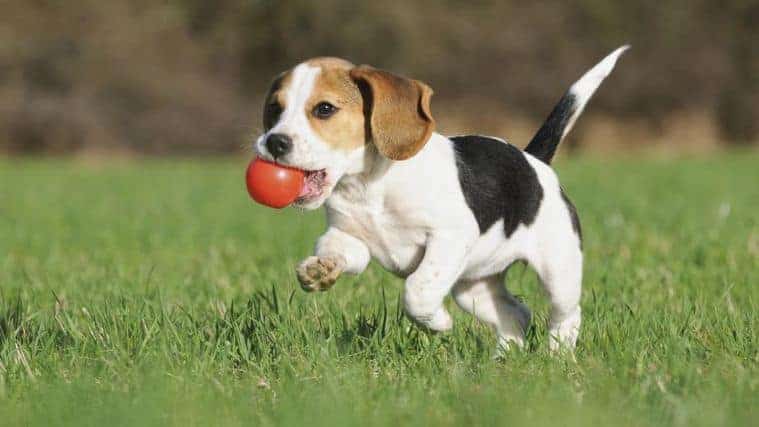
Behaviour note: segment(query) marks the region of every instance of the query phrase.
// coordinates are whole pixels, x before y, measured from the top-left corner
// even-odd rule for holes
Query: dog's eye
[[[321,102],[314,107],[313,114],[316,117],[320,119],[327,119],[333,115],[334,113],[338,111],[338,108],[331,104],[327,102]]]

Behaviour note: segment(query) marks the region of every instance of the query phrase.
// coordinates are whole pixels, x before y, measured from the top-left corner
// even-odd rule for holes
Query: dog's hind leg
[[[547,261],[533,266],[537,271],[550,302],[551,309],[549,329],[550,338],[549,345],[551,350],[555,351],[563,348],[574,349],[579,334],[581,319],[580,296],[581,298],[583,256],[580,247],[575,242],[564,245],[555,245],[545,253]]]
[[[439,332],[449,330],[452,326],[452,318],[443,305],[444,299],[451,291],[464,267],[470,246],[462,242],[465,238],[458,236],[435,236],[429,238],[424,257],[417,270],[406,279],[403,299],[405,311],[411,319],[430,330]]]
[[[502,273],[482,279],[463,281],[457,283],[452,292],[455,301],[461,308],[494,328],[498,336],[499,347],[506,350],[512,345],[522,346],[524,342],[524,335],[530,321],[531,315],[529,309],[508,292],[504,285]]]

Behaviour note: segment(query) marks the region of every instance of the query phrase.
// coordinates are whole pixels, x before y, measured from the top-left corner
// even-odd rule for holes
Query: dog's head
[[[392,160],[404,160],[416,154],[428,140],[434,129],[434,122],[430,110],[431,90],[426,84],[367,66],[356,66],[345,60],[334,58],[317,58],[302,63],[278,76],[272,84],[264,105],[263,122],[265,131],[256,141],[255,150],[260,157],[306,171],[306,184],[295,204],[309,210],[321,206],[331,193],[336,183],[346,174],[362,173],[367,168],[368,158],[376,154]]]

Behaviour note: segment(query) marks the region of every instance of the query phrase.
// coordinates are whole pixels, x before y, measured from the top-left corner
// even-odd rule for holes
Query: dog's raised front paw
[[[344,263],[342,259],[338,257],[323,257],[311,256],[300,263],[296,269],[297,276],[303,290],[308,292],[321,291],[326,291],[332,287],[343,270]]]

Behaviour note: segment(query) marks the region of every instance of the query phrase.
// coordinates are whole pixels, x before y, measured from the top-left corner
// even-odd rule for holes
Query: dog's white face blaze
[[[306,186],[296,202],[297,206],[307,209],[319,208],[330,195],[335,185],[344,174],[361,172],[363,168],[364,148],[364,122],[360,92],[347,73],[353,65],[337,59],[325,58],[305,62],[298,65],[275,82],[267,102],[279,104],[281,111],[278,118],[265,118],[265,122],[270,121],[271,127],[256,140],[255,149],[258,155],[268,160],[274,160],[266,145],[266,138],[272,134],[283,134],[290,137],[293,144],[290,152],[275,159],[279,163],[307,171]],[[320,119],[314,115],[314,107],[325,100],[339,109],[330,118]]]

